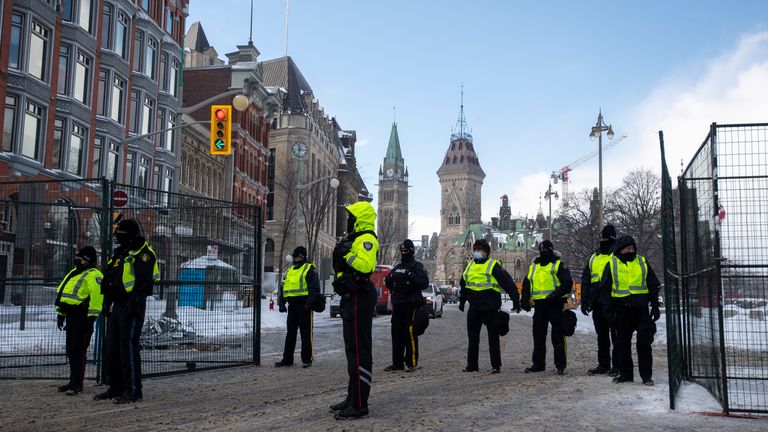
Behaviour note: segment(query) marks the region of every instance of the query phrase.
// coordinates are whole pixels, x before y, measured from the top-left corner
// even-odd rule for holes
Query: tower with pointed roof
[[[449,283],[453,280],[458,286],[458,279],[466,262],[463,247],[455,245],[461,233],[471,224],[481,222],[481,193],[485,174],[480,165],[474,146],[473,139],[465,119],[462,88],[461,104],[459,117],[450,138],[450,143],[440,167],[437,171],[441,192],[440,225],[439,247],[437,253],[437,270],[434,278]]]
[[[399,250],[397,246],[408,236],[408,171],[403,159],[396,122],[393,122],[385,157],[379,170],[378,185],[378,202],[377,233],[380,244],[380,262],[384,264],[390,264],[397,261]]]

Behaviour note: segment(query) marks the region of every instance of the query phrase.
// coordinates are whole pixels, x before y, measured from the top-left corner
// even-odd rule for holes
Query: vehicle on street
[[[439,289],[443,296],[444,303],[458,303],[458,293],[460,289],[446,285],[439,288]]]
[[[335,293],[330,296],[330,303],[329,307],[330,315],[331,318],[336,318],[339,314],[340,316],[340,302],[341,296]]]
[[[377,265],[371,276],[371,280],[376,288],[378,295],[375,313],[378,314],[391,314],[390,292],[386,287],[384,281],[386,277],[392,269],[392,266],[386,265]]]
[[[439,318],[443,316],[443,306],[442,295],[437,288],[433,284],[429,284],[427,288],[422,291],[422,296],[424,297],[425,303],[424,307],[431,318]]]

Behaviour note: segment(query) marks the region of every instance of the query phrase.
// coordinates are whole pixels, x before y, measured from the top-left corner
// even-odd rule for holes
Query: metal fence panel
[[[135,218],[158,256],[162,279],[147,302],[147,310],[141,342],[144,375],[149,376],[258,362],[259,333],[255,307],[260,305],[260,275],[257,271],[261,241],[259,208],[195,196],[166,193],[98,180],[9,183],[0,184],[0,273],[6,278],[0,285],[0,300],[0,378],[54,378],[66,376],[67,369],[63,334],[55,328],[54,291],[60,279],[73,265],[74,254],[79,247],[90,245],[100,251],[103,265],[112,250],[111,236],[115,219]],[[103,322],[99,321],[89,354],[88,376],[99,378],[104,334]],[[113,196],[126,197],[114,201]]]

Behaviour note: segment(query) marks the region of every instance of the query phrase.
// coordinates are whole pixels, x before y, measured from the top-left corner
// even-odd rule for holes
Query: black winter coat
[[[428,288],[429,282],[429,278],[427,272],[422,263],[412,258],[401,262],[395,266],[385,278],[385,284],[391,295],[391,304],[420,303],[424,302],[421,291]]]

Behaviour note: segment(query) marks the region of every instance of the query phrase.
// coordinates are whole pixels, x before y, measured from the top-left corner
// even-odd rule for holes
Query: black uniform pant
[[[93,331],[93,323],[88,319],[86,310],[85,311],[69,312],[66,315],[66,352],[70,368],[69,386],[74,389],[82,389],[83,385],[87,351]]]
[[[645,380],[652,378],[652,344],[656,330],[656,325],[651,319],[647,308],[636,308],[625,306],[617,306],[615,310],[616,314],[615,325],[618,338],[617,342],[619,358],[620,377],[633,379],[634,373],[634,366],[632,358],[631,345],[633,333],[637,332],[636,346],[638,358],[638,367],[641,378]]]
[[[357,409],[367,408],[372,379],[372,325],[374,309],[376,307],[377,293],[372,283],[368,282],[360,288],[356,294],[346,294],[341,303],[341,314],[343,322],[343,333],[349,378],[347,400]]]
[[[598,364],[600,367],[619,370],[617,340],[617,336],[615,327],[610,325],[610,322],[605,315],[602,304],[594,304],[592,314],[592,318],[597,336],[598,350]]]
[[[551,341],[554,352],[554,361],[556,369],[565,369],[567,364],[566,357],[566,341],[561,329],[563,303],[559,301],[536,301],[534,308],[532,331],[534,344],[532,358],[532,362],[534,366],[544,368],[546,365],[546,338],[549,327],[551,323]]]
[[[468,352],[467,361],[467,368],[471,370],[475,370],[479,369],[478,365],[480,334],[483,325],[485,325],[487,331],[491,364],[492,368],[500,369],[501,365],[501,361],[499,335],[496,330],[494,324],[494,318],[497,311],[479,311],[471,307],[471,303],[467,315]]]
[[[108,320],[106,333],[107,341],[106,346],[108,351],[107,356],[106,366],[109,377],[110,392],[124,395],[130,398],[143,398],[141,376],[140,338],[144,320],[146,303],[144,299],[131,306],[126,302],[115,302]]]
[[[293,300],[289,297],[287,320],[287,331],[285,341],[283,357],[283,361],[293,364],[294,358],[294,354],[297,338],[297,330],[301,335],[301,355],[302,363],[307,364],[311,364],[313,360],[312,319],[312,312],[309,308],[305,308],[306,304],[306,296],[305,298]]]
[[[410,367],[416,367],[418,363],[419,352],[418,347],[418,338],[413,327],[413,323],[418,305],[409,301],[408,303],[394,304],[392,306],[391,328],[392,346],[392,365],[398,368],[403,368],[404,364]]]

